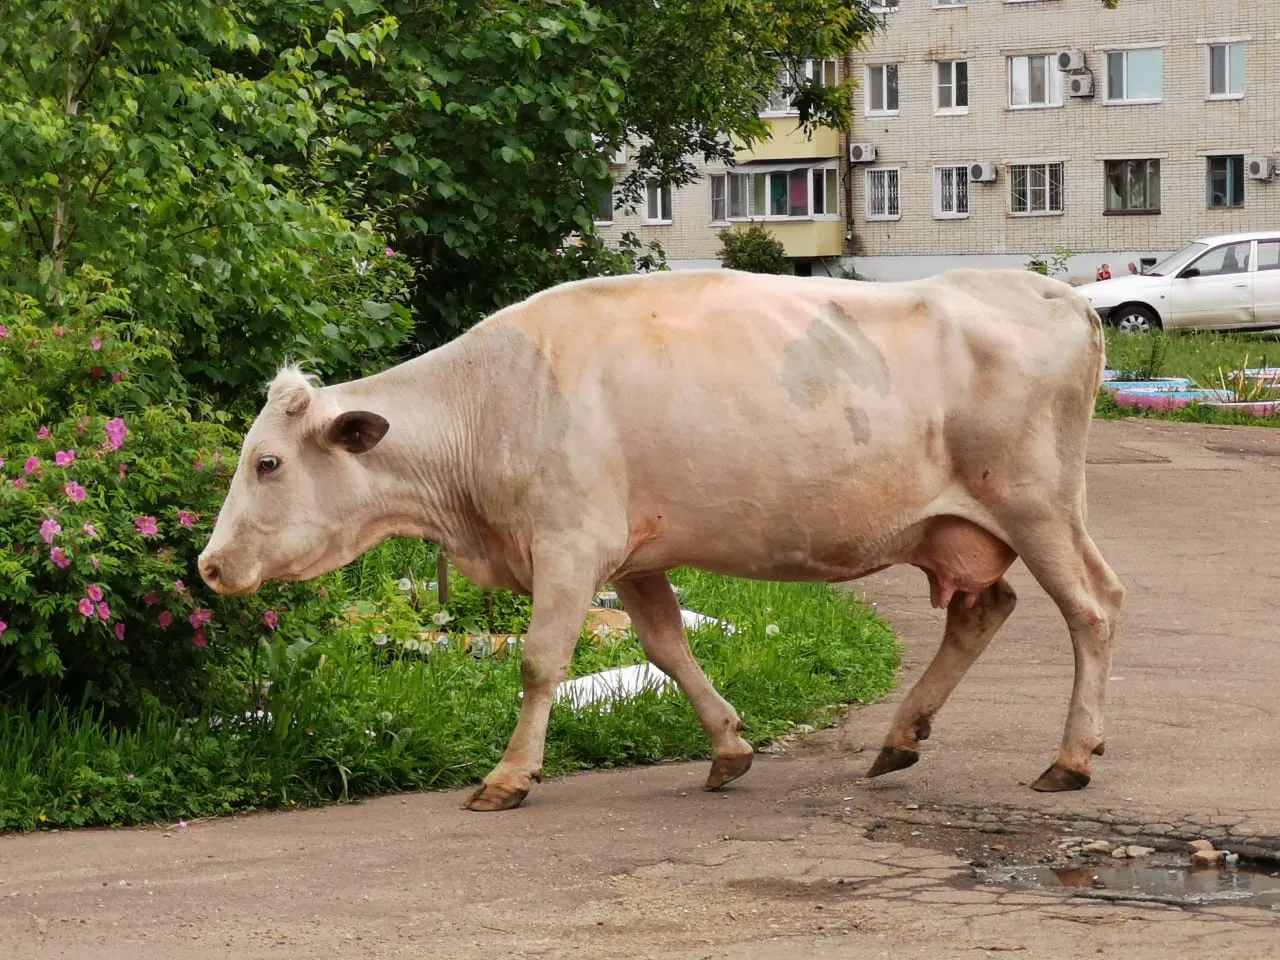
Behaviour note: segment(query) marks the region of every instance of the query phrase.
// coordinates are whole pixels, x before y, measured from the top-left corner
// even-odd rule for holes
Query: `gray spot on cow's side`
[[[784,348],[784,384],[793,403],[811,408],[820,405],[842,380],[874,391],[881,396],[887,396],[889,389],[888,366],[882,353],[838,303],[828,302],[822,306],[803,337],[788,343]]]
[[[856,445],[866,445],[871,439],[871,426],[869,417],[864,410],[858,408],[846,407],[845,412],[846,419],[851,429],[853,440]]]

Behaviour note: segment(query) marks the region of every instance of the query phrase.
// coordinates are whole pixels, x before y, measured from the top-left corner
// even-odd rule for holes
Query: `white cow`
[[[466,803],[477,811],[516,807],[540,775],[549,711],[596,590],[613,582],[650,660],[675,679],[695,709],[714,749],[707,790],[744,775],[753,760],[734,708],[718,695],[691,655],[667,571],[682,564],[749,579],[841,582],[905,562],[926,572],[934,606],[947,608],[946,629],[937,655],[902,703],[868,777],[913,765],[933,717],[1016,605],[1004,573],[1019,555],[1067,621],[1075,655],[1075,680],[1061,745],[1035,790],[1078,790],[1090,781],[1092,757],[1103,753],[1103,704],[1123,588],[1085,529],[1085,441],[1105,360],[1100,322],[1086,301],[1067,284],[1021,270],[956,270],[921,281],[881,284],[712,270],[602,278],[563,284],[501,311],[440,348],[362,380],[318,388],[292,367],[279,372],[252,427],[199,571],[220,594],[253,593],[264,580],[305,580],[340,567],[390,536],[427,538],[444,546],[464,574],[482,586],[531,593],[534,615],[522,651],[523,705],[505,755]]]

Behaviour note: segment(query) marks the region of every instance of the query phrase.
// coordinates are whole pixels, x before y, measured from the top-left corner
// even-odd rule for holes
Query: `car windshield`
[[[1174,273],[1182,266],[1208,249],[1208,244],[1197,241],[1157,263],[1147,271],[1147,275],[1158,276],[1163,276]]]

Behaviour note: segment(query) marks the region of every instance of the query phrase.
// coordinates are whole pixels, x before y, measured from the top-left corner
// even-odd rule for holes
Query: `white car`
[[[1103,321],[1127,332],[1148,333],[1154,330],[1260,330],[1280,327],[1280,230],[1213,236],[1199,239],[1153,266],[1146,274],[1126,275],[1080,285],[1077,290],[1087,297]]]

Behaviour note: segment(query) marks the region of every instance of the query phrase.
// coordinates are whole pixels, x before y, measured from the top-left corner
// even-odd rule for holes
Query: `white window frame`
[[[1145,216],[1161,214],[1163,201],[1163,175],[1166,169],[1161,157],[1121,157],[1103,159],[1103,216]],[[1146,165],[1143,173],[1149,188],[1151,171],[1150,164],[1156,164],[1155,175],[1156,189],[1161,201],[1155,206],[1135,207],[1123,206],[1115,208],[1110,207],[1110,165],[1119,163],[1141,163]],[[1150,200],[1149,191],[1145,199]],[[1127,202],[1127,196],[1121,199]]]
[[[954,9],[968,6],[968,0],[933,0],[932,9]]]
[[[1056,54],[1052,52],[1028,52],[1030,53],[1010,54],[1006,56],[1006,107],[1011,110],[1029,110],[1062,108],[1064,102],[1062,74],[1056,64]],[[1021,104],[1014,103],[1014,77],[1016,61],[1027,60],[1028,82],[1027,89],[1030,96],[1030,61],[1034,58],[1044,58],[1046,70],[1046,101]]]
[[[1065,162],[1060,160],[1036,160],[1032,161],[1017,161],[1008,163],[1008,190],[1006,196],[1008,216],[1018,218],[1029,217],[1062,216],[1065,212]],[[1014,202],[1015,172],[1017,168],[1026,168],[1028,179],[1033,168],[1043,168],[1045,176],[1044,192],[1046,210],[1031,210],[1031,189],[1028,185],[1028,209],[1024,211],[1014,210]],[[1049,209],[1051,195],[1052,167],[1060,167],[1059,187],[1058,191],[1060,204],[1060,209]]]
[[[1212,211],[1239,210],[1244,209],[1248,200],[1246,185],[1245,161],[1243,152],[1231,152],[1227,153],[1217,153],[1205,155],[1205,169],[1206,209]],[[1219,205],[1212,204],[1212,197],[1211,190],[1212,180],[1211,163],[1216,160],[1223,160],[1230,161],[1238,157],[1240,161],[1239,195],[1241,200],[1239,204],[1226,203]],[[1227,186],[1229,193],[1235,179],[1231,174],[1231,170],[1228,166],[1227,173]]]
[[[1105,104],[1109,106],[1146,105],[1162,103],[1165,75],[1164,48],[1158,44],[1120,47],[1103,50],[1106,89]],[[1161,95],[1157,97],[1148,97],[1132,98],[1128,97],[1128,58],[1131,53],[1158,51],[1161,59],[1160,68]],[[1115,91],[1112,89],[1110,64],[1112,56],[1120,56],[1125,59],[1124,72],[1126,96],[1118,98],[1114,96]]]
[[[674,221],[674,211],[672,191],[670,185],[651,181],[646,186],[645,208],[644,223],[648,225],[671,225]],[[650,209],[652,205],[656,205],[658,217],[650,217]],[[664,205],[671,216],[665,219],[661,217]],[[656,200],[656,204],[651,204],[652,200]],[[664,195],[666,200],[665,205],[663,201]]]
[[[901,167],[895,166],[879,165],[865,168],[864,173],[864,209],[865,219],[870,222],[897,221],[901,219]],[[874,213],[871,208],[873,175],[882,174],[886,181],[886,209],[884,213]],[[897,208],[895,212],[889,213],[887,185],[891,179],[893,186],[893,192]]]
[[[941,164],[933,167],[932,183],[933,195],[933,215],[936,220],[968,219],[971,215],[971,182],[969,178],[969,164]],[[953,178],[957,171],[963,172],[965,204],[965,208],[963,212],[944,210],[942,202],[942,181],[944,177],[944,171],[950,171]]]
[[[900,0],[870,0],[869,11],[875,13],[897,13],[900,9]]]
[[[969,111],[968,68],[969,61],[965,59],[934,60],[933,81],[934,107],[935,115],[967,115]],[[965,86],[966,102],[965,106],[954,106],[957,87],[956,75],[956,64],[965,64],[966,80]],[[941,106],[941,92],[944,86],[942,82],[941,72],[944,65],[950,68],[950,81],[948,85],[952,92],[953,106],[947,107]]]
[[[896,62],[867,63],[865,73],[865,116],[896,116],[900,113],[901,99],[901,64]],[[887,106],[881,109],[873,109],[872,103],[873,77],[876,70],[880,71],[879,91],[882,101]],[[895,79],[895,92],[898,105],[891,109],[887,108],[889,87],[888,80],[888,72],[891,67],[894,71]]]
[[[1205,45],[1206,87],[1206,101],[1240,100],[1245,97],[1247,89],[1247,70],[1248,56],[1246,48],[1246,41],[1239,39],[1209,40]],[[1212,65],[1214,48],[1226,48],[1226,63],[1225,78],[1228,88],[1228,92],[1214,94]],[[1239,48],[1245,71],[1242,88],[1237,92],[1229,91],[1232,62],[1232,47]]]
[[[779,61],[778,66],[778,75],[773,92],[757,114],[764,118],[794,117],[799,115],[799,111],[788,100],[787,107],[776,106],[774,102],[781,99],[783,89],[786,85],[785,66]],[[841,82],[841,68],[839,59],[834,57],[823,60],[808,59],[803,62],[803,77],[807,82],[816,79],[824,82],[826,64],[833,64],[833,87]]]
[[[711,175],[711,180],[723,179],[726,219],[721,222],[714,219],[715,184],[712,183],[713,223],[764,222],[805,222],[838,220],[840,216],[840,187],[839,160],[833,160],[817,163],[753,165],[749,169],[728,171]],[[763,205],[764,213],[752,213],[756,177],[777,174],[787,174],[788,180],[795,171],[805,170],[807,194],[805,214],[776,214],[769,212],[769,197],[767,193]],[[734,177],[742,177],[742,196],[746,212],[735,216],[730,207],[731,181]],[[815,171],[821,171],[824,185],[824,213],[814,213],[815,195],[813,180]],[[835,172],[835,193],[828,190],[829,172]]]

